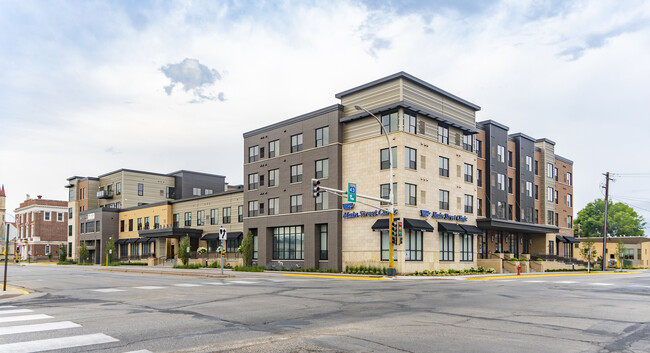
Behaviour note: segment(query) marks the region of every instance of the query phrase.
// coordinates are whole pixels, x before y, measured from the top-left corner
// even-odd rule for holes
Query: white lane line
[[[575,281],[554,281],[554,283],[563,284],[569,284],[578,283]]]
[[[11,308],[15,308],[15,306],[0,306],[0,309]]]
[[[610,283],[589,283],[590,285],[605,286],[610,286],[614,284]]]
[[[134,351],[124,352],[127,353],[154,353],[150,351],[145,349],[146,350],[140,350]]]
[[[195,287],[201,286],[203,285],[199,284],[183,283],[179,284],[173,284],[173,286],[182,287]]]
[[[105,293],[116,292],[127,291],[123,289],[111,288],[106,288],[104,289],[93,289],[92,291],[100,292]]]
[[[548,281],[540,280],[527,280],[529,281],[525,281],[523,282],[530,283],[544,283]]]
[[[156,286],[141,286],[139,287],[135,287],[133,288],[140,289],[149,290],[162,289],[166,287]]]
[[[82,326],[70,321],[63,321],[61,322],[57,322],[40,324],[22,325],[3,327],[0,331],[0,336],[3,335],[15,334],[22,333],[37,332],[53,330],[80,327]]]
[[[0,315],[12,314],[25,313],[33,312],[33,310],[25,309],[15,309],[13,310],[2,310],[0,311]]]
[[[218,282],[205,282],[202,284],[211,285],[228,285],[228,283]]]
[[[0,345],[0,352],[24,353],[39,352],[45,350],[51,350],[62,349],[107,343],[120,341],[117,339],[100,333],[98,334],[93,334],[56,338],[4,344]]]
[[[35,320],[46,319],[52,318],[52,316],[41,314],[37,314],[33,315],[24,315],[16,316],[4,317],[0,317],[0,323],[23,321]]]
[[[496,280],[499,282],[511,282],[515,280],[505,279],[503,280]]]
[[[239,280],[237,281],[231,281],[228,283],[243,284],[255,284],[260,282],[251,281],[247,281]]]

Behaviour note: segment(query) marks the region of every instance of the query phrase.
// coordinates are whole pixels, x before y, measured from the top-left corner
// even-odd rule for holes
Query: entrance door
[[[175,258],[175,247],[172,243],[172,245],[170,245],[170,253],[168,257],[168,258],[173,259]]]

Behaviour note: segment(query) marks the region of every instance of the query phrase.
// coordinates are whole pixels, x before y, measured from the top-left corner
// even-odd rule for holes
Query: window
[[[144,217],[144,229],[146,230],[150,229],[150,217]]]
[[[265,156],[265,151],[264,147],[260,147],[259,152],[260,158],[264,158]]]
[[[389,189],[389,184],[381,184],[380,187],[380,198],[385,199],[389,199],[390,194]],[[393,203],[396,204],[397,197],[396,186],[397,188],[397,183],[393,183]],[[381,202],[381,205],[387,205],[389,204],[385,202]]]
[[[535,209],[534,214],[533,223],[535,224],[539,224],[539,210]]]
[[[210,210],[210,223],[211,225],[218,224],[219,222],[219,210],[215,208],[214,208]]]
[[[505,176],[502,174],[497,174],[497,185],[499,190],[505,190]]]
[[[74,189],[70,189],[69,192],[69,201],[73,201],[75,198],[75,191]]]
[[[482,170],[478,169],[477,170],[477,186],[482,187]]]
[[[272,198],[268,199],[268,215],[274,215],[279,214],[279,198]]]
[[[553,225],[554,223],[554,212],[552,210],[548,210],[547,213],[547,224]]]
[[[166,187],[166,198],[171,199],[175,198],[175,187],[168,187],[170,186]]]
[[[439,190],[439,208],[442,210],[449,210],[449,191],[443,190]]]
[[[121,207],[121,202],[116,202],[115,204],[115,208],[120,209]]]
[[[567,194],[567,205],[568,207],[572,207],[572,196],[571,194]]]
[[[222,211],[222,223],[226,224],[231,223],[231,207],[224,207]]]
[[[463,135],[463,149],[467,151],[472,152],[473,142],[473,135]]]
[[[449,159],[445,157],[440,156],[439,159],[439,175],[441,176],[448,177],[449,175]]]
[[[512,178],[508,178],[508,193],[512,194],[513,192],[513,180]]]
[[[138,183],[138,196],[143,196],[144,192],[144,184],[140,183]]]
[[[558,181],[558,169],[554,167],[553,174],[553,178],[554,176],[555,181]]]
[[[243,209],[243,205],[238,205],[238,222],[241,223],[243,222],[244,213]],[[263,214],[263,203],[259,206],[261,206],[261,211]]]
[[[230,239],[226,240],[226,252],[229,253],[237,253],[237,250],[240,245],[241,245],[242,239],[243,238],[236,238],[234,239]]]
[[[383,126],[388,133],[393,132],[398,130],[398,114],[397,112],[393,112],[393,113],[382,115],[381,120]],[[381,132],[383,135],[383,130]]]
[[[253,190],[258,189],[259,185],[259,177],[258,173],[251,173],[253,174],[248,174],[248,190]]]
[[[408,205],[413,205],[413,206],[417,205],[417,186],[413,184],[405,183],[405,204]]]
[[[570,186],[572,182],[572,174],[569,172],[567,172],[566,175],[566,183]]]
[[[268,153],[268,157],[271,158],[275,157],[279,155],[279,140],[276,140],[269,142]]]
[[[144,242],[146,243],[142,243],[142,255],[147,257],[151,255],[151,243],[149,242]]]
[[[530,172],[532,172],[532,157],[528,156],[525,157],[525,162],[527,170]]]
[[[278,260],[304,260],[304,232],[302,226],[292,226],[290,227],[277,227],[273,229],[273,259]]]
[[[328,208],[328,193],[326,192],[321,192],[318,197],[315,198],[315,210],[327,210]]]
[[[318,179],[324,178],[328,178],[329,174],[329,168],[328,159],[325,159],[321,160],[317,160],[315,163],[315,177]]]
[[[526,181],[525,184],[525,188],[526,196],[531,197],[533,196],[532,189],[532,183],[528,181]]]
[[[483,214],[482,203],[482,199],[478,199],[477,197],[477,216],[482,216]]]
[[[572,216],[568,215],[570,216],[567,216],[567,228],[573,228],[573,223]]]
[[[473,261],[473,240],[472,235],[468,234],[461,234],[460,237],[460,261]]]
[[[154,215],[154,229],[159,229],[160,227],[160,216],[156,215],[155,217]]]
[[[416,170],[417,168],[417,150],[412,148],[406,147],[405,148],[405,168]]]
[[[51,213],[49,212],[44,212],[44,220],[46,221],[50,221],[51,219]]]
[[[120,220],[120,232],[124,232],[125,230],[125,222],[124,220]],[[71,235],[70,233],[69,235]]]
[[[445,144],[449,144],[449,131],[448,127],[442,126],[443,125],[438,125],[438,142]]]
[[[193,188],[193,190],[192,195],[195,196],[201,196],[201,188]]]
[[[389,253],[390,239],[389,232],[387,231],[381,231],[380,251],[381,253],[381,261],[388,261],[389,259]],[[394,251],[394,255],[393,258],[396,262],[397,260],[397,251]]]
[[[549,202],[553,202],[554,200],[554,191],[552,187],[547,187],[547,201]]]
[[[253,237],[253,259],[257,259],[258,257],[258,237],[259,236],[255,235]]]
[[[137,218],[137,231],[142,230],[143,225],[142,218]]]
[[[464,212],[467,213],[473,213],[473,195],[469,195],[465,194],[464,197],[464,202],[465,200],[464,207]]]
[[[129,225],[128,229],[130,230],[128,230],[129,232],[133,231],[133,219],[129,219]]]
[[[258,216],[259,212],[259,204],[257,200],[253,201],[249,201],[248,204],[248,217],[253,217]]]
[[[513,218],[513,207],[510,203],[508,206],[507,217],[510,220],[514,219]]]
[[[423,245],[423,237],[421,231],[413,230],[406,230],[405,235],[404,244],[405,242],[405,261],[422,261]]]
[[[72,236],[72,225],[69,225],[68,228],[68,235],[71,236]],[[123,222],[123,220],[121,225],[122,227],[122,232],[124,227],[122,226],[124,225]]]
[[[191,226],[191,212],[185,212],[184,215],[184,226]]]
[[[449,232],[439,232],[440,259],[440,261],[454,261],[454,234]]]
[[[58,213],[57,214],[57,220],[58,222],[62,222],[64,217],[63,218],[64,214],[65,213],[60,212]]]
[[[558,194],[558,190],[554,190],[554,201],[557,205],[559,201]]]
[[[298,152],[302,150],[303,142],[303,136],[302,134],[298,134],[296,135],[292,135],[291,138],[291,153]]]
[[[116,182],[116,195],[120,195],[122,191],[121,188],[121,182]]]
[[[279,169],[274,169],[269,171],[268,182],[268,186],[271,187],[278,186],[279,182]]]
[[[478,157],[481,158],[482,158],[482,141],[478,140],[476,140],[476,152]]]
[[[534,195],[535,200],[538,200],[539,198],[539,186],[537,185],[534,186],[535,191]]]
[[[416,116],[406,112],[404,112],[403,129],[403,131],[414,134],[418,133],[416,131],[417,121]]]
[[[505,205],[503,202],[499,201],[497,201],[496,208],[497,218],[505,219]]]
[[[316,147],[326,146],[329,142],[329,127],[325,127],[319,128],[315,130],[316,136]]]
[[[319,259],[322,260],[328,260],[328,225],[326,224],[320,224],[322,225],[317,225],[320,235],[320,255]]]
[[[470,164],[465,163],[464,166],[464,181],[467,182],[473,182],[473,166]]]
[[[302,195],[294,195],[290,196],[290,212],[293,213],[302,212]]]
[[[173,217],[173,227],[176,228],[180,227],[180,214],[174,214]]]
[[[499,145],[497,145],[497,160],[500,162],[505,162],[505,150],[503,146]]]
[[[254,162],[259,160],[259,148],[256,144],[256,146],[249,147],[248,162]]]
[[[511,167],[514,165],[512,163],[513,159],[513,155],[512,151],[508,151],[508,166]]]
[[[204,226],[205,224],[205,211],[203,210],[199,210],[201,211],[197,211],[197,226]]]
[[[211,195],[213,194],[213,190],[211,189],[204,189],[204,195]]]
[[[139,255],[139,243],[131,243],[130,246],[130,257],[138,257]]]
[[[86,222],[86,233],[90,233],[95,232],[95,225],[93,221],[89,221],[91,222]]]
[[[546,176],[549,178],[553,178],[553,170],[554,168],[552,164],[551,163],[547,163],[547,167]]]
[[[80,226],[80,232],[81,234],[85,233],[85,223],[81,223]],[[28,236],[29,230],[29,226],[27,229],[27,232],[26,236]]]
[[[120,256],[121,257],[128,257],[128,244],[120,244],[119,250]]]
[[[388,151],[388,147],[380,150],[380,157],[381,161],[380,164],[380,169],[382,170],[389,169],[390,163]],[[392,147],[392,163],[393,163],[392,167],[395,168],[397,167],[397,162],[396,164],[397,156],[397,149],[396,147]]]
[[[290,181],[291,183],[300,182],[302,181],[302,164],[298,164],[300,165],[294,165],[290,167],[291,173],[291,177]]]

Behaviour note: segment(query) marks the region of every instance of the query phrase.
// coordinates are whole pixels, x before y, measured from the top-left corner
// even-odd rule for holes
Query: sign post
[[[357,191],[356,183],[348,183],[348,190],[347,194],[348,198],[348,202],[356,202],[356,189]]]
[[[222,225],[219,230],[219,235],[221,251],[220,255],[221,261],[221,272],[222,276],[224,273],[224,269],[223,271],[224,265],[224,257],[225,241],[227,238],[227,230]]]
[[[5,249],[4,270],[4,274],[3,291],[6,291],[7,275],[7,265],[8,259],[9,239],[9,234],[10,226],[8,222],[6,224],[6,234],[5,239],[6,237],[5,244],[6,244]]]

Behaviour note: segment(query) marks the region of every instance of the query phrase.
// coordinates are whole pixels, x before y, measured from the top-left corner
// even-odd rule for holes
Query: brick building
[[[67,201],[51,200],[42,199],[40,195],[36,199],[28,199],[21,203],[17,209],[15,209],[16,226],[18,230],[18,236],[16,246],[20,246],[20,258],[24,260],[31,259],[44,259],[50,251],[55,258],[59,250],[59,245],[67,241],[67,232],[66,234],[68,215]]]

